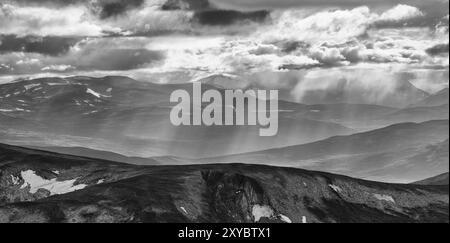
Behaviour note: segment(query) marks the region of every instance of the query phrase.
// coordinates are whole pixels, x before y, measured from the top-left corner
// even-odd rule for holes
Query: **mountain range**
[[[91,142],[84,139],[83,144],[74,145],[100,150],[105,150],[96,146],[101,138],[113,143],[118,152],[128,151],[128,155],[144,157],[171,155],[189,157],[202,157],[233,152],[245,152],[278,146],[284,146],[313,141],[335,135],[352,133],[353,129],[328,121],[316,121],[305,118],[296,118],[280,112],[279,125],[280,129],[278,135],[269,139],[260,139],[258,131],[259,127],[251,126],[175,127],[170,122],[170,110],[175,104],[169,102],[171,91],[182,89],[192,93],[192,84],[169,84],[163,85],[139,82],[125,77],[108,77],[102,78],[72,77],[70,78],[49,78],[21,81],[0,85],[0,104],[1,124],[8,124],[7,128],[34,132],[40,138],[54,134],[91,138]],[[35,143],[30,138],[26,143],[36,146],[54,146],[58,144],[47,144],[41,140],[49,141],[51,139],[42,139]],[[20,141],[9,140],[4,142],[20,144]],[[203,89],[211,88],[204,84]],[[287,105],[280,105],[281,109]]]
[[[250,163],[279,165],[304,168],[343,174],[373,180],[396,182],[410,182],[448,171],[448,159],[449,155],[448,146],[449,123],[447,119],[420,123],[405,123],[393,125],[379,129],[345,136],[338,136],[311,143],[260,151],[256,152],[204,159],[199,162],[211,161],[217,163]]]
[[[400,108],[371,104],[342,103],[309,105],[283,100],[279,101],[279,132],[277,136],[264,138],[258,136],[258,127],[252,126],[174,127],[169,120],[169,113],[174,104],[169,102],[171,91],[182,89],[192,93],[192,84],[160,84],[141,82],[126,77],[110,76],[99,78],[77,76],[64,78],[44,78],[18,81],[0,85],[0,142],[78,156],[83,156],[141,165],[167,164],[234,163],[268,164],[276,166],[289,166],[342,174],[371,180],[408,183],[448,171],[448,89],[432,94],[427,94],[413,104]],[[233,77],[213,76],[203,81],[203,90],[214,88],[222,92],[239,84],[245,84],[239,88],[245,89],[255,84],[246,84]]]

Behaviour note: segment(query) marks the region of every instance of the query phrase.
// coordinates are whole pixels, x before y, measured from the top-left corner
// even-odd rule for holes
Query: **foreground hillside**
[[[139,166],[73,156],[52,153],[0,144],[0,222],[281,222],[305,222],[309,223],[328,222],[449,222],[449,195],[448,186],[432,186],[389,184],[365,181],[332,174],[295,169],[255,165],[233,164],[225,165],[159,166]]]

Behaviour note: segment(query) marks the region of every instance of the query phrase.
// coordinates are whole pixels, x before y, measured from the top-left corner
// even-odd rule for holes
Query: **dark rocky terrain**
[[[53,153],[0,144],[0,222],[256,222],[305,222],[309,223],[330,222],[449,222],[449,186],[430,186],[399,184],[388,184],[361,180],[332,174],[297,169],[245,164],[173,166],[139,166],[88,158]]]

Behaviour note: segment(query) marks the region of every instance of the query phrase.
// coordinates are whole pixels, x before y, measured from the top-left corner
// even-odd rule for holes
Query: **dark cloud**
[[[29,36],[23,37],[19,37],[15,35],[0,35],[0,53],[14,52],[37,53],[53,56],[57,56],[68,52],[71,47],[81,40],[80,38],[65,37],[51,36],[41,37]]]
[[[310,65],[304,64],[285,64],[278,67],[279,70],[306,70],[314,68],[323,67],[326,65],[320,64],[308,64]]]
[[[195,21],[203,25],[221,26],[234,24],[240,22],[245,21],[258,22],[262,22],[266,20],[271,12],[265,11],[243,12],[228,10],[207,10],[205,11],[196,12],[194,16]]]
[[[449,43],[445,44],[439,44],[429,48],[426,51],[428,55],[434,56],[444,54],[448,54],[449,52]]]
[[[194,10],[194,11],[210,9],[212,7],[209,2],[208,0],[167,0],[162,6],[162,10]]]
[[[142,6],[145,0],[104,0],[103,1],[99,1],[98,3],[101,9],[99,15],[100,13],[100,18],[104,19],[107,18],[122,14],[131,9],[133,9]]]
[[[140,48],[119,48],[108,45],[104,41],[94,44],[79,44],[76,51],[73,49],[64,55],[58,56],[45,56],[41,54],[31,53],[23,53],[20,55],[10,53],[8,54],[0,55],[0,74],[16,75],[27,74],[33,74],[46,72],[61,73],[68,73],[80,71],[122,71],[131,70],[143,67],[148,67],[152,65],[165,60],[165,54],[161,51],[156,51]]]
[[[275,43],[275,44],[280,47],[282,51],[286,53],[290,53],[299,50],[308,49],[312,46],[310,44],[302,41],[281,41],[283,42]]]

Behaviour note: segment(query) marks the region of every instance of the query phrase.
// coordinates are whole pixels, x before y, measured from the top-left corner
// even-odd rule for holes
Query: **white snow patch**
[[[52,86],[60,86],[67,85],[70,83],[47,83],[47,85]]]
[[[31,112],[30,110],[26,110],[21,108],[17,108],[13,109],[0,109],[0,112],[18,112],[16,111],[25,112]]]
[[[340,193],[342,192],[342,189],[338,186],[330,184],[329,185],[335,192]]]
[[[285,222],[288,223],[292,223],[292,221],[287,216],[280,214],[279,215],[280,219]]]
[[[307,223],[307,219],[306,216],[302,216],[302,223]]]
[[[180,207],[181,210],[186,214],[188,214],[187,210],[183,207]]]
[[[374,194],[373,194],[375,198],[379,200],[388,201],[394,203],[395,203],[395,201],[392,196],[388,195]]]
[[[262,217],[266,217],[268,218],[272,217],[274,213],[272,209],[268,206],[261,206],[257,204],[253,206],[252,211],[253,217],[254,215],[255,222],[258,222]]]
[[[77,179],[62,181],[57,181],[57,178],[51,179],[52,180],[47,180],[38,176],[35,172],[31,170],[23,171],[22,170],[21,174],[24,184],[20,187],[23,189],[30,185],[30,193],[36,193],[40,189],[45,189],[50,191],[51,195],[63,194],[71,192],[85,188],[87,185],[83,184],[75,185],[74,184]]]
[[[60,171],[56,170],[55,170],[51,172],[54,172],[52,173],[59,175],[60,173]]]
[[[105,180],[103,179],[99,179],[101,180],[98,180],[97,184],[101,184],[104,183]]]
[[[24,88],[27,90],[31,89],[40,85],[41,84],[30,84],[28,85],[24,85]]]
[[[99,112],[98,110],[96,110],[92,111],[83,113],[83,115],[87,115],[92,114]]]
[[[103,95],[97,92],[96,92],[93,90],[89,88],[88,88],[86,92],[98,98],[105,97],[110,97],[112,96]]]

